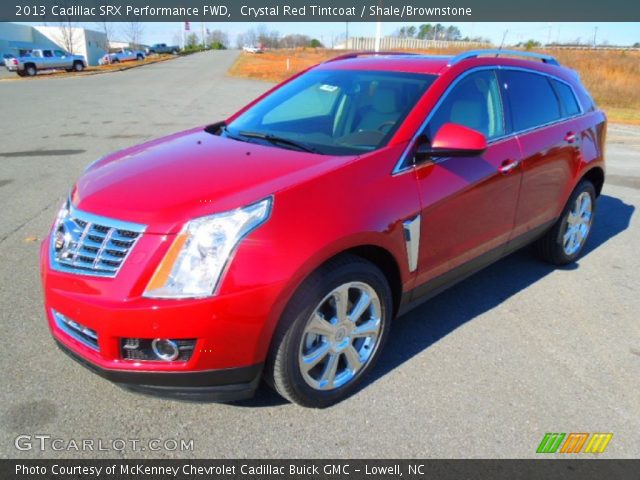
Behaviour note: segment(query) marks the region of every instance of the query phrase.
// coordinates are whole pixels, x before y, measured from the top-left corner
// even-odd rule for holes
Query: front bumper
[[[103,369],[85,359],[59,341],[56,341],[58,347],[71,358],[98,375],[123,387],[137,392],[158,395],[183,400],[201,400],[221,402],[226,402],[244,400],[252,397],[259,384],[263,366],[259,364],[246,367],[217,370],[175,373],[162,373],[147,371],[127,371]]]
[[[148,268],[149,263],[132,255],[115,278],[100,278],[57,271],[50,268],[48,251],[49,237],[41,247],[41,271],[45,297],[45,310],[50,330],[57,343],[65,352],[100,376],[133,390],[186,399],[206,399],[216,401],[232,401],[250,397],[257,387],[268,349],[273,325],[278,315],[273,305],[283,288],[278,284],[265,284],[209,298],[174,300],[145,298],[137,294],[127,293],[147,283],[142,269]],[[185,361],[133,360],[124,358],[122,347],[125,338],[151,339],[156,338],[196,340],[192,355]],[[88,329],[96,338],[92,345],[76,335],[72,335],[56,321],[56,312]],[[148,234],[146,243],[140,242],[138,252],[141,256],[148,244],[159,240]]]

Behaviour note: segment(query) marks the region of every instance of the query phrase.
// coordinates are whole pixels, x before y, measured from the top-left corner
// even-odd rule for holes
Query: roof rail
[[[410,52],[406,52],[382,51],[378,52],[372,51],[361,51],[359,52],[352,52],[334,57],[327,60],[322,63],[329,63],[335,61],[348,59],[355,58],[363,56],[370,56],[383,55],[388,56],[399,55],[418,55],[420,54]]]
[[[542,60],[543,63],[554,65],[560,65],[556,58],[549,55],[532,52],[511,50],[495,49],[487,49],[483,50],[475,50],[464,52],[451,58],[448,65],[451,66],[470,58],[475,58],[481,56],[489,56],[493,55],[497,57],[500,55],[504,55],[517,56]]]

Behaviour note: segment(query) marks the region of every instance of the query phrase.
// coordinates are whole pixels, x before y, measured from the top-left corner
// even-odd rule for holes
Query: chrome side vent
[[[416,270],[418,262],[420,235],[420,215],[416,215],[413,219],[407,220],[403,222],[404,235],[407,252],[409,272],[412,272]]]
[[[68,335],[83,344],[99,352],[98,339],[98,334],[93,330],[76,322],[68,317],[54,310],[52,310],[53,317],[57,326]]]

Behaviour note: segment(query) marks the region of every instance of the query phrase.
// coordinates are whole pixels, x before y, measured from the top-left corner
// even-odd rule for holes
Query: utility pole
[[[349,47],[349,22],[344,22],[346,23],[345,42],[345,49],[346,51]]]
[[[594,30],[593,45],[594,49],[596,47],[596,43],[598,27],[596,26]]]
[[[201,22],[201,26],[202,44],[203,48],[206,48],[205,29],[205,25],[204,22]]]
[[[381,32],[382,26],[382,22],[378,21],[377,23],[376,21],[376,29],[375,46],[374,50],[375,52],[379,52],[380,48]]]

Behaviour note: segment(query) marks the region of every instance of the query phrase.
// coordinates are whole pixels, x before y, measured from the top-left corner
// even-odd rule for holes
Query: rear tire
[[[360,257],[345,255],[327,263],[301,285],[285,310],[275,334],[266,367],[266,380],[279,394],[290,401],[306,407],[323,408],[333,405],[353,394],[373,367],[386,341],[393,312],[392,294],[384,274],[374,265]]]
[[[141,55],[137,55],[136,58],[137,61],[141,61],[145,58]]]
[[[560,217],[551,229],[534,244],[540,258],[554,265],[565,265],[573,262],[579,258],[589,238],[595,216],[596,192],[594,185],[589,180],[582,180],[572,193]]]
[[[18,76],[23,77],[27,76],[26,75],[25,71],[21,70],[17,70],[16,72]]]
[[[25,70],[24,71],[26,76],[32,77],[36,75],[37,74],[37,70],[35,66],[31,64],[25,66]]]

